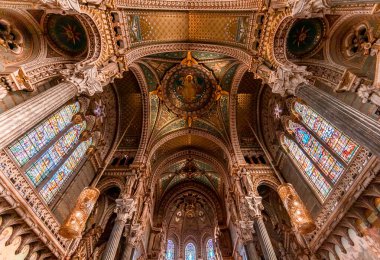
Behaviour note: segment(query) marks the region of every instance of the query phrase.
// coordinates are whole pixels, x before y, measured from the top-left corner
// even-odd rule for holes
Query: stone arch
[[[194,129],[189,128],[191,129],[183,129],[175,131],[164,136],[153,144],[151,144],[150,152],[148,156],[147,161],[150,161],[152,156],[160,146],[161,146],[172,139],[177,137],[189,135],[189,134],[205,138],[209,140],[219,146],[224,152],[228,159],[228,164],[232,167],[234,160],[235,162],[235,158],[231,157],[230,153],[230,149],[227,147],[223,141],[213,135],[202,130]]]
[[[253,183],[254,191],[257,192],[257,196],[258,194],[258,188],[262,185],[268,186],[269,187],[277,193],[277,189],[281,183],[279,181],[275,176],[269,175],[259,174],[261,175],[255,175],[253,179]]]
[[[1,62],[0,73],[10,73],[12,72],[22,65],[25,70],[34,65],[39,64],[41,60],[46,56],[47,51],[46,42],[43,37],[39,25],[29,12],[25,10],[15,9],[4,9],[2,10],[4,17],[0,19],[2,21],[3,21],[19,33],[22,40],[22,52],[18,54],[8,51],[2,53],[0,52]],[[4,50],[2,46],[0,50],[0,51]]]
[[[240,83],[242,78],[247,71],[249,69],[245,66],[242,65],[238,67],[238,68],[233,80],[230,95],[229,107],[230,123],[230,133],[232,146],[236,157],[237,162],[240,164],[246,164],[240,146],[237,127],[237,94],[239,86]]]
[[[101,193],[102,193],[109,189],[113,187],[116,187],[120,189],[120,191],[123,191],[125,188],[125,184],[123,180],[119,178],[113,177],[109,178],[102,178],[100,182],[96,185],[100,192]]]
[[[140,67],[136,63],[132,63],[129,67],[135,76],[139,84],[140,89],[142,96],[143,115],[142,124],[142,131],[138,150],[133,163],[134,164],[144,163],[146,158],[144,158],[145,151],[148,144],[148,131],[150,123],[150,110],[149,97],[148,88],[144,74]]]
[[[182,151],[168,156],[165,160],[160,161],[152,172],[151,183],[150,182],[151,189],[153,189],[155,184],[156,184],[160,175],[164,169],[165,166],[180,160],[185,159],[191,154],[192,158],[201,160],[211,164],[212,165],[223,174],[220,176],[222,177],[226,184],[225,188],[228,189],[228,173],[221,163],[217,160],[211,156],[208,155],[202,152],[194,150],[185,150],[187,151]]]
[[[200,51],[213,52],[223,54],[234,58],[249,67],[252,62],[252,58],[250,54],[238,48],[225,46],[221,45],[208,44],[198,43],[170,43],[166,44],[158,44],[139,47],[133,49],[126,54],[127,65],[129,65],[141,58],[146,56],[166,52],[189,51]]]
[[[370,68],[364,64],[370,62],[371,64],[375,64],[375,58],[370,55],[369,50],[367,54],[364,55],[365,51],[364,45],[358,44],[358,53],[351,53],[350,43],[350,39],[357,37],[361,30],[364,29],[369,44],[374,43],[375,40],[380,37],[380,34],[374,30],[376,25],[380,23],[380,17],[375,15],[363,14],[352,14],[341,17],[338,21],[334,23],[328,34],[325,51],[325,55],[330,64],[343,70],[347,69],[359,74],[366,74]],[[373,74],[374,70],[370,72]]]

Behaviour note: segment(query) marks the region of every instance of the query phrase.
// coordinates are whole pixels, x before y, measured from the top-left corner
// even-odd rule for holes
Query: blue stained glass
[[[329,178],[333,183],[337,183],[336,182],[342,174],[344,170],[344,167],[312,136],[303,126],[292,121],[289,121],[289,129],[295,133],[296,140],[302,147],[305,151],[320,168]],[[334,168],[334,171],[331,170]]]
[[[78,101],[76,103],[68,105],[64,107],[59,111],[54,114],[46,120],[39,124],[31,130],[10,145],[9,148],[10,151],[20,166],[24,165],[43,148],[61,131],[71,122],[72,117],[75,113],[79,112],[80,106]]]
[[[166,254],[166,260],[174,260],[174,253],[175,255],[174,248],[175,250],[174,244],[172,240],[168,240]]]
[[[355,154],[359,147],[355,142],[315,112],[307,106],[298,102],[295,102],[294,107],[295,111],[300,115],[304,124],[324,141],[327,145],[333,149],[335,153],[339,156],[347,163],[349,163]]]
[[[326,180],[323,176],[315,167],[312,163],[298,146],[295,142],[284,136],[284,145],[289,149],[290,155],[293,160],[298,167],[308,180],[311,185],[317,192],[320,196],[323,201],[326,198],[330,192],[332,188],[330,184]]]
[[[189,243],[186,245],[185,252],[185,260],[195,260],[196,258],[196,249],[194,244],[193,243]]]
[[[67,179],[69,178],[72,173],[76,168],[84,156],[88,148],[92,143],[92,137],[90,139],[81,143],[64,163],[57,171],[54,175],[44,186],[41,190],[40,193],[42,197],[46,202],[46,203],[50,203],[54,197],[62,187]]]
[[[207,242],[206,246],[207,260],[215,260],[216,258],[212,239],[209,239]]]
[[[73,126],[40,157],[26,172],[27,175],[34,185],[36,186],[41,183],[42,180],[59,164],[62,159],[78,140],[81,133],[86,127],[85,121],[81,123]]]

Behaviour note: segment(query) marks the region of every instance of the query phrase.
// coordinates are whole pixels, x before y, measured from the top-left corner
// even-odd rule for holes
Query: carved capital
[[[125,222],[132,217],[133,214],[136,210],[136,201],[130,198],[119,198],[121,199],[116,199],[116,207],[114,211],[117,215],[116,220],[119,220]]]
[[[99,74],[96,66],[92,65],[92,66],[81,67],[80,65],[66,65],[66,69],[62,70],[62,74],[66,80],[74,84],[77,88],[79,93],[84,93],[90,96],[94,95],[96,93],[102,92],[102,85],[98,78]]]
[[[322,16],[324,12],[325,13],[328,13],[330,7],[326,0],[288,0],[288,5],[291,9],[291,14],[293,17],[300,18],[306,18]]]
[[[262,197],[256,196],[246,196],[246,201],[248,205],[249,211],[249,215],[254,218],[258,218],[262,217],[262,216],[261,212],[264,208],[262,204]]]
[[[255,233],[254,228],[254,222],[252,221],[239,221],[239,232],[240,238],[244,241],[242,242],[247,242],[252,240],[253,238],[252,234]]]
[[[298,86],[302,83],[310,84],[306,77],[311,75],[311,72],[306,71],[306,66],[289,65],[289,66],[278,67],[277,70],[271,72],[268,82],[272,89],[272,92],[275,93],[282,95],[280,96],[294,95]]]
[[[67,11],[73,11],[80,12],[80,5],[78,1],[79,0],[40,0],[41,5],[46,6],[53,9],[59,9]]]

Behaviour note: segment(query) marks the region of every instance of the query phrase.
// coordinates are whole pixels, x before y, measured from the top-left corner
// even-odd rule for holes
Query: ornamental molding
[[[170,133],[161,138],[154,143],[151,143],[149,146],[150,151],[147,157],[147,161],[151,161],[152,157],[156,151],[158,149],[164,144],[175,138],[182,136],[193,135],[206,138],[207,139],[213,142],[219,146],[224,152],[228,159],[228,164],[231,165],[233,161],[231,155],[231,150],[230,148],[226,146],[225,142],[221,140],[213,135],[205,131],[197,129],[189,128],[185,128],[187,129],[181,129]]]
[[[190,43],[170,43],[166,44],[157,44],[140,47],[134,48],[125,54],[125,58],[128,66],[137,60],[146,56],[167,52],[190,51],[196,51],[211,52],[223,54],[234,58],[249,67],[252,62],[252,58],[250,54],[245,51],[238,48],[212,44]]]
[[[140,67],[135,63],[128,66],[136,77],[141,91],[142,97],[142,107],[143,111],[142,126],[142,131],[140,139],[139,148],[137,151],[133,164],[138,164],[146,162],[144,154],[145,155],[149,140],[149,134],[150,116],[151,111],[150,110],[150,106],[148,88],[144,74]]]
[[[108,189],[112,187],[118,187],[120,190],[121,191],[125,190],[125,182],[122,178],[112,177],[104,177],[106,178],[102,178],[96,186],[96,187],[100,192],[100,193],[104,192]]]
[[[194,150],[184,150],[186,151],[177,152],[167,157],[163,160],[157,163],[154,167],[155,168],[152,172],[150,183],[151,189],[154,189],[154,187],[160,177],[160,175],[165,169],[169,165],[171,165],[176,162],[181,160],[188,159],[190,155],[191,158],[200,160],[209,163],[215,167],[218,171],[226,184],[226,190],[228,187],[228,173],[223,165],[217,160],[214,157],[202,152]]]
[[[321,210],[315,219],[316,228],[314,232],[306,236],[312,251],[316,252],[323,242],[333,230],[351,206],[363,191],[376,176],[371,170],[377,159],[369,154],[371,153],[364,148],[360,148],[355,157],[332,192],[328,197],[323,205]]]
[[[159,9],[172,10],[199,10],[203,11],[207,10],[234,11],[247,10],[251,11],[254,10],[258,10],[264,5],[263,1],[259,0],[252,0],[254,1],[246,0],[229,1],[217,0],[218,1],[212,0],[203,1],[197,0],[176,1],[152,0],[115,0],[115,6],[119,8],[138,9],[151,9],[155,10]]]
[[[47,204],[43,202],[36,190],[32,186],[26,176],[19,171],[17,166],[12,161],[4,151],[0,151],[0,172],[3,172],[0,175],[1,185],[5,188],[6,192],[12,196],[19,203],[21,208],[26,211],[28,215],[32,218],[35,225],[33,228],[38,230],[37,235],[40,235],[42,239],[53,253],[64,256],[69,249],[70,242],[59,235],[58,232],[60,224],[50,210]]]
[[[237,103],[238,93],[238,89],[242,78],[248,69],[245,65],[240,65],[237,69],[233,80],[231,86],[229,105],[230,132],[231,143],[235,154],[236,160],[239,165],[243,165],[246,164],[243,154],[241,150],[239,139],[237,125],[237,109],[238,101]]]

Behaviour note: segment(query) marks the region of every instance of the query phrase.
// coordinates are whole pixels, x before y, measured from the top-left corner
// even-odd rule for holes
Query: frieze
[[[54,247],[58,249],[63,256],[67,252],[70,242],[58,235],[58,231],[60,224],[54,216],[47,205],[43,203],[36,191],[31,185],[24,174],[21,173],[16,166],[4,151],[0,151],[0,171],[3,173],[0,178],[3,178],[2,183],[12,186],[12,191],[9,193],[17,192],[16,198],[19,198],[21,204],[29,207],[40,221],[36,223],[43,231],[48,236],[50,241],[54,244]]]

